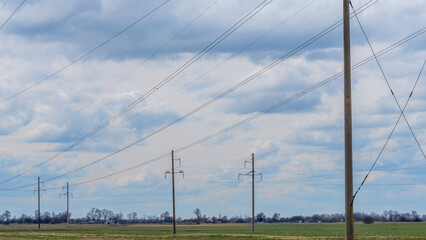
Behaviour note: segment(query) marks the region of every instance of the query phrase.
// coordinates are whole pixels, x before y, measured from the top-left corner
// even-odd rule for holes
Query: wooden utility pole
[[[354,228],[353,207],[352,203],[353,195],[353,183],[352,150],[352,124],[351,101],[351,72],[350,49],[350,25],[349,8],[350,0],[343,0],[343,27],[344,37],[343,35],[344,43],[344,111],[345,133],[345,228],[346,226],[345,239],[348,240],[354,240]]]
[[[41,223],[40,219],[41,221],[40,212],[40,177],[38,177],[38,229],[40,229],[40,221]]]
[[[240,180],[240,176],[251,176],[252,178],[252,233],[256,232],[255,231],[255,190],[254,192],[255,188],[254,186],[255,182],[254,180],[255,176],[260,176],[262,181],[262,173],[257,173],[255,172],[254,163],[254,153],[252,153],[251,156],[251,161],[245,161],[244,164],[244,168],[246,168],[246,164],[251,162],[252,170],[246,173],[239,173],[238,176],[238,180]]]
[[[59,194],[59,198],[63,195],[65,195],[67,199],[67,227],[69,227],[69,194],[70,196],[69,189],[69,184],[67,181],[67,184],[66,193],[63,194]]]
[[[254,165],[254,153],[252,153],[252,233],[256,232],[255,231],[255,205],[254,207],[255,202],[254,195],[255,197],[254,190],[254,178],[255,174]]]
[[[66,191],[67,197],[67,226],[69,226],[69,184],[67,181],[67,193]]]
[[[175,210],[175,195],[174,178],[174,160],[174,152],[172,149],[171,153],[172,167],[172,184],[173,206],[173,234],[176,234],[176,227]]]
[[[175,159],[174,156],[174,151],[172,150],[171,152],[172,168],[171,170],[167,170],[165,173],[165,179],[168,173],[172,175],[172,191],[173,209],[173,217],[172,215],[173,223],[173,234],[176,234],[176,224],[175,205],[175,187],[174,180],[175,172],[174,163],[175,161],[179,161],[179,167],[180,165],[180,159]],[[183,170],[179,170],[175,173],[182,174],[183,178],[184,177],[184,173]]]

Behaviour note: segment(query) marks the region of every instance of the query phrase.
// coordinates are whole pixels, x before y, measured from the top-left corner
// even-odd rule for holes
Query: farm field
[[[0,239],[344,239],[344,224],[260,224],[256,226],[256,233],[251,235],[251,226],[247,224],[224,224],[220,225],[177,225],[177,235],[173,237],[171,225],[120,225],[116,226],[96,225],[72,225],[69,227],[62,225],[42,225],[42,230],[37,230],[37,225],[13,225],[0,227]],[[356,239],[426,239],[426,223],[376,223],[371,225],[361,224],[355,224],[355,231]]]

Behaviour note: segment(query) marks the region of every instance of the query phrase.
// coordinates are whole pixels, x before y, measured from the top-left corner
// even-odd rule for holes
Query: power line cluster
[[[394,132],[402,116],[405,121],[408,127],[424,158],[426,161],[426,156],[423,150],[421,145],[412,129],[412,128],[405,115],[404,112],[412,96],[417,85],[426,63],[426,59],[424,62],[413,87],[407,100],[403,108],[401,106],[398,100],[395,95],[393,90],[380,63],[376,54],[364,29],[351,2],[350,5],[355,15],[357,21],[359,25],[371,51],[383,77],[389,89],[392,96],[400,111],[400,114],[396,122],[383,147],[379,153],[376,159],[360,185],[354,194],[352,198],[351,206],[355,198],[361,188],[367,179],[369,175],[379,159],[387,145]]]
[[[219,44],[253,18],[270,4],[273,0],[263,0],[223,33],[181,66],[159,82],[151,89],[92,131],[75,142],[32,167],[0,182],[3,184],[20,177],[59,157],[104,129],[114,121],[121,117],[137,105],[159,90],[195,63]],[[118,150],[84,165],[42,181],[43,184],[59,179],[94,165],[134,146],[182,121],[230,94],[301,51],[342,25],[342,19],[309,39],[294,49],[286,53],[265,67],[218,95],[214,97],[182,116]],[[415,38],[420,36],[426,31],[425,27],[411,34],[397,42],[378,52],[374,51],[357,15],[374,5],[379,0],[371,0],[352,13],[351,17],[355,17],[359,24],[372,52],[371,56],[357,63],[352,65],[352,69],[356,69],[373,60],[376,61],[393,97],[400,111],[399,117],[379,154],[353,197],[353,201],[375,166],[399,122],[402,116],[407,124],[419,148],[426,159],[423,149],[405,116],[404,112],[411,98],[419,80],[426,62],[424,62],[420,72],[411,92],[404,106],[401,107],[378,60],[379,56],[383,55]],[[227,127],[181,147],[172,152],[172,168],[164,174],[172,174],[173,188],[173,217],[175,217],[174,174],[183,174],[183,170],[176,171],[173,166],[176,160],[173,156],[174,152],[179,153],[232,130],[259,117],[271,112],[290,103],[299,98],[341,77],[344,72],[340,72],[300,92]],[[26,92],[63,71],[99,49],[165,5],[170,0],[167,0],[116,34],[62,68],[36,83],[2,100],[0,104],[10,100]],[[94,182],[128,172],[169,157],[169,153],[165,153],[149,160],[105,175],[68,185],[66,195],[69,196],[68,186],[77,186]],[[217,2],[215,1],[197,17],[152,54],[149,58],[155,55],[171,42],[174,38],[188,27]],[[38,182],[20,186],[0,189],[4,191],[29,191],[25,189],[38,184],[40,192],[40,178]],[[328,178],[330,174],[295,179],[291,182],[316,181],[320,179]],[[253,166],[252,170],[247,173],[241,173],[237,176],[262,176],[262,174],[254,171],[254,157],[251,162]],[[23,4],[24,0],[0,28],[0,31]],[[239,52],[243,51],[268,33],[253,41]],[[47,191],[60,189],[63,187],[53,187],[43,189]],[[380,184],[368,184],[372,186],[384,186]],[[411,183],[413,185],[420,185],[424,183]],[[313,1],[298,12],[311,5]],[[401,183],[400,185],[410,185],[410,183]],[[388,185],[399,185],[393,182]],[[7,2],[0,7],[0,11]],[[271,31],[280,25],[276,25]],[[202,75],[194,81],[204,76]],[[130,73],[135,72],[137,68]]]
[[[108,120],[81,138],[65,148],[32,167],[14,176],[0,182],[0,184],[8,182],[30,172],[43,165],[57,158],[75,147],[99,132],[143,101],[169,82],[175,78],[186,69],[193,64],[203,56],[224,40],[231,34],[246,23],[246,22],[252,18],[264,8],[272,2],[265,0],[262,2],[227,30],[226,31],[198,53],[169,75],[150,90],[116,114]],[[153,133],[149,135],[149,137],[157,133],[182,120],[205,107],[216,100],[214,100],[196,109],[184,116],[167,125]],[[122,150],[126,149],[136,144],[137,143],[124,147]],[[88,167],[94,163],[87,165]],[[143,139],[149,138],[147,136]]]
[[[209,140],[257,118],[261,116],[293,101],[303,96],[332,81],[337,79],[343,75],[343,71],[324,80],[319,83],[300,92],[258,113],[252,115],[245,119],[219,131],[175,150],[175,152],[180,152],[193,147]],[[49,182],[60,178],[90,166],[106,159],[133,146],[155,134],[167,127],[173,125],[170,124],[138,140],[127,146],[88,164],[52,178],[46,180],[43,182]],[[150,160],[116,172],[82,182],[74,184],[74,186],[88,183],[96,181],[121,174],[149,164],[165,158],[170,155],[166,153]],[[394,44],[378,52],[377,56],[382,55],[411,40],[415,37],[425,32],[426,28],[424,28],[406,37]],[[369,62],[374,60],[374,56],[371,56],[353,65],[352,69],[356,69]],[[10,190],[22,189],[33,185],[35,184],[30,184],[22,186],[14,188],[10,188]],[[184,117],[189,115],[188,113]],[[183,117],[179,118],[183,120]]]

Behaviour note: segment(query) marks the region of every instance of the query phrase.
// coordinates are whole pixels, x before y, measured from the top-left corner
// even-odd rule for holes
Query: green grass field
[[[344,239],[344,224],[260,224],[256,225],[256,234],[251,234],[251,225],[209,225],[193,226],[177,225],[177,236],[172,235],[172,225],[155,226],[151,225],[124,225],[116,226],[94,225],[72,225],[69,227],[62,225],[42,225],[41,230],[37,230],[37,225],[13,225],[0,227],[0,239]],[[356,239],[426,239],[426,223],[376,223],[371,225],[361,224],[355,224],[355,230]]]

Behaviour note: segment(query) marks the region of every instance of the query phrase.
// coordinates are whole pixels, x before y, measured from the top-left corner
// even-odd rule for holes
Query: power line
[[[23,175],[55,159],[65,153],[69,151],[104,128],[130,110],[162,87],[169,82],[186,69],[193,64],[199,59],[216,46],[224,40],[231,34],[241,27],[249,20],[262,10],[273,1],[271,0],[265,0],[257,6],[226,31],[222,35],[217,38],[206,47],[180,67],[167,77],[164,79],[153,88],[133,102],[111,118],[99,126],[89,133],[72,144],[53,155],[45,160],[34,166],[12,177],[7,179],[0,182],[0,184],[10,181]]]
[[[192,115],[205,108],[211,104],[224,97],[235,90],[264,73],[295,54],[308,46],[325,35],[338,27],[341,20],[321,32],[310,39],[295,49],[291,51],[275,61],[256,73],[240,82],[229,89],[213,98],[196,108],[181,117],[162,127],[138,140],[104,157],[83,166],[60,175],[53,177],[49,179],[45,180],[45,182],[51,181],[64,176],[68,175],[72,173],[83,169],[99,162],[107,158],[123,151],[151,137],[168,128]]]
[[[254,44],[259,41],[274,30],[298,14],[309,6],[313,4],[316,0],[313,0],[313,1],[309,3],[298,11],[282,21],[266,32],[259,37],[252,41],[244,47],[235,53],[231,55],[228,59],[218,64],[206,72],[202,74],[182,87],[178,89],[159,101],[154,104],[153,105],[153,106],[157,105],[176,94],[177,93],[186,88],[190,85],[199,80],[231,59],[247,49]],[[371,0],[365,4],[356,11],[361,12],[367,9],[380,0]],[[146,111],[146,109],[143,111],[135,114],[128,119],[129,120]],[[317,40],[322,37],[322,36],[317,39],[313,40],[314,43]],[[313,39],[311,39],[306,42],[308,42]],[[339,22],[338,22],[334,24],[338,24]],[[341,24],[342,19],[340,23]]]
[[[14,11],[6,20],[0,27],[0,30],[4,29],[3,28],[15,14],[21,7],[24,3],[27,0],[23,0],[20,4]],[[0,9],[1,10],[5,5],[8,1],[6,1]],[[1,101],[0,103],[2,103]]]
[[[406,166],[410,163],[418,162],[418,160],[413,160],[415,161],[408,162],[401,164],[390,164],[374,168],[379,172],[373,172],[370,174],[378,174],[390,172],[394,172],[408,170],[412,169],[419,170],[426,167],[426,164],[422,164],[411,166]],[[298,170],[295,166],[280,165],[280,166],[273,168],[273,169],[279,171],[283,168],[294,173],[298,173],[302,174],[311,173],[315,171],[325,171],[328,173],[338,174],[342,172],[343,169],[338,168],[331,170],[322,169],[318,169],[314,167],[309,169]],[[226,176],[231,173],[237,172],[237,170],[242,170],[244,169],[230,168],[200,168],[207,170],[235,170],[228,172],[222,172],[224,173],[218,172],[212,174],[217,177],[222,177]],[[366,172],[370,169],[361,169],[353,171],[359,172],[361,177],[362,172]],[[318,162],[312,162],[314,163],[308,162],[309,166],[312,166]],[[272,168],[264,168],[260,167],[258,171],[268,169],[272,169]],[[190,169],[201,169],[199,168],[189,167],[185,166],[185,168]],[[330,161],[322,161],[325,162],[335,162],[335,160]],[[399,166],[399,168],[391,168],[389,167]]]
[[[396,128],[400,120],[403,115],[406,108],[413,94],[418,82],[420,78],[426,63],[426,59],[423,64],[419,74],[411,91],[409,96],[406,101],[404,107],[403,107],[395,124],[394,125],[392,130],[385,142],[385,143],[380,151],[373,164],[361,183],[357,190],[353,196],[352,200],[352,204],[356,197],[356,196],[364,184],[368,177],[371,172],[375,166],[383,152],[386,147]]]
[[[174,151],[176,152],[180,152],[195,146],[211,139],[259,117],[293,101],[320,87],[325,85],[338,78],[342,76],[344,72],[340,72],[314,85],[307,89],[296,94],[291,97],[284,100],[266,109],[232,125],[208,136],[198,140],[185,146]],[[125,169],[92,179],[86,180],[71,186],[75,186],[93,182],[106,178],[121,174],[122,173],[133,170],[140,167],[157,161],[168,157],[170,153],[166,153],[162,155],[145,162],[135,165]],[[422,29],[408,36],[394,44],[378,52],[376,56],[380,56],[413,39],[414,38],[419,36],[425,32],[426,28],[422,28]],[[113,153],[112,153],[89,164],[48,180],[49,181],[59,178],[80,170],[84,168],[94,164],[120,152],[140,142],[144,138],[142,138]],[[357,63],[352,66],[352,69],[356,69],[364,65],[374,59],[374,56],[371,56]],[[23,188],[34,185],[33,183],[29,185],[23,186],[9,189],[18,189]],[[54,189],[61,189],[59,188],[51,188]]]
[[[342,76],[344,72],[341,72],[329,78],[320,82],[313,86],[291,97],[272,106],[237,123],[199,140],[185,146],[174,152],[182,151],[206,141],[214,137],[224,133],[231,130],[252,120],[277,108],[289,103],[298,98],[330,82]],[[163,155],[146,162],[125,169],[120,171],[116,172],[97,178],[81,182],[81,183],[73,185],[74,186],[92,182],[100,180],[105,178],[114,176],[120,174],[159,160],[167,157],[170,154],[166,153]],[[421,29],[386,48],[378,52],[376,56],[380,56],[411,40],[421,35],[426,31],[426,27]],[[53,180],[70,174],[92,165],[118,153],[127,149],[145,139],[143,138],[132,143],[128,145],[123,148],[116,151],[89,164],[66,173],[49,179],[45,182]],[[369,62],[374,59],[374,55],[367,58],[353,65],[351,69],[356,69]],[[6,189],[2,190],[13,190],[32,186],[35,184],[30,184],[28,185]]]
[[[226,62],[233,57],[237,55],[245,50],[277,28],[289,20],[314,3],[317,0],[313,0],[302,8],[297,11],[293,14],[288,17],[260,36],[241,49],[236,53],[231,56],[225,61],[217,65],[205,73],[201,75],[192,81],[163,99],[153,105],[156,105],[162,102],[188,86],[194,82],[200,79],[207,74],[217,68],[221,65]],[[147,59],[144,62],[134,69],[111,87],[100,95],[101,96],[111,89],[120,82],[122,81],[135,71],[147,61],[151,58],[163,48],[167,45],[178,35],[182,32],[193,23],[212,6],[218,1],[216,0],[210,5],[192,21],[181,30],[177,33],[167,42],[163,46],[158,49]],[[94,102],[87,105],[78,111],[65,121],[66,123],[70,119],[74,117],[80,112],[86,108]],[[375,2],[371,1],[363,5],[360,9],[367,6],[367,4],[373,3],[369,6],[367,8],[376,3],[379,0],[375,1]],[[138,113],[129,118],[130,120],[138,115],[142,113]],[[49,130],[49,132],[54,129],[54,127]],[[21,148],[19,148],[12,151],[13,152]]]
[[[126,147],[127,148],[147,139],[152,136],[183,120],[201,110],[220,99],[259,76],[295,54],[308,46],[330,32],[335,29],[340,25],[342,21],[339,21],[321,32],[310,39],[304,43],[275,61],[256,73],[249,77],[222,93],[189,112],[181,117],[149,134],[135,142],[131,144]],[[99,160],[95,161],[78,169],[80,170],[93,164],[99,162]],[[361,8],[357,11],[363,11],[372,5],[363,5],[367,7]],[[113,154],[120,152],[122,151],[119,150]],[[64,174],[67,175],[72,172],[69,172]]]
[[[426,184],[426,183],[386,183],[382,184],[367,184],[367,186],[425,186]]]
[[[209,73],[240,53],[247,49],[254,44],[263,38],[271,32],[286,22],[290,19],[295,16],[308,7],[313,4],[316,0],[313,0],[302,8],[297,11],[266,32],[259,37],[252,41],[247,45],[232,55],[226,60],[218,64],[214,67],[206,72],[202,74],[187,84],[172,93],[166,97],[155,103],[153,106],[157,105],[169,98],[173,96],[173,95],[187,87],[191,84],[200,79]],[[146,109],[143,111],[135,114],[128,119],[129,120],[146,111]],[[365,7],[368,3],[367,3],[362,7]],[[368,2],[372,2],[374,1],[372,1]]]
[[[1,104],[24,93],[56,75],[68,68],[77,62],[91,54],[100,48],[132,27],[165,5],[166,3],[170,1],[171,0],[166,0],[155,8],[120,31],[103,42],[94,48],[79,57],[70,63],[59,69],[50,75],[30,86],[21,90],[14,94],[1,100],[0,103]]]
[[[223,37],[230,34],[237,29],[238,24],[244,23],[254,16],[253,12],[257,13],[272,2],[270,1],[262,7],[266,0],[265,0],[254,9],[246,15],[219,37],[181,67],[160,83],[150,91],[109,120],[81,139],[35,166],[19,174],[0,182],[0,184],[7,182],[21,176],[46,163],[58,157],[67,151],[71,150],[75,146],[79,144],[105,127],[111,122],[119,117],[133,107],[173,78],[178,74],[180,70],[182,71],[199,58],[207,52],[205,52],[210,50],[224,39]],[[303,49],[339,26],[342,22],[342,19],[313,37],[295,49],[286,54],[260,71],[214,98],[180,118],[137,141],[100,159],[76,169],[60,175],[56,177],[51,178],[45,181],[50,181],[69,174],[78,171],[101,161],[126,149],[150,137],[182,120],[199,111],[243,85],[259,76],[270,69]],[[378,0],[374,1],[371,1],[358,9],[359,13],[374,5]]]
[[[203,11],[199,14],[190,22],[180,30],[171,38],[166,42],[159,48],[156,50],[147,58],[140,64],[122,77],[119,81],[116,82],[106,90],[97,96],[89,103],[84,106],[67,118],[62,121],[61,123],[57,124],[58,125],[64,124],[75,117],[85,109],[91,105],[98,99],[112,89],[117,85],[126,79],[138,69],[151,59],[159,52],[163,49],[180,34],[195,22],[211,8],[218,0],[216,0],[211,4]],[[13,150],[6,154],[10,154],[15,152],[29,145],[31,143],[28,143],[24,145],[17,148]],[[49,133],[55,129],[55,126],[46,131]]]
[[[335,171],[327,171],[327,174],[323,174],[310,176],[306,176],[306,172],[313,172],[311,171],[297,171],[298,175],[292,175],[294,178],[279,180],[262,180],[268,183],[299,183],[303,182],[304,183],[314,181],[312,182],[317,182],[322,179],[327,180],[337,180],[341,178],[332,178],[339,175],[342,171],[337,170]],[[187,180],[196,180],[199,182],[211,183],[230,184],[235,184],[241,182],[236,180],[232,181],[214,181],[206,179],[201,180],[194,178],[184,178]],[[395,169],[384,169],[388,171],[373,172],[370,174],[379,174],[386,173],[390,171],[400,171],[414,168],[419,170],[419,167],[425,167],[426,165],[419,165],[415,166],[408,167]],[[41,189],[42,191],[63,190],[65,187],[54,187],[48,188]],[[5,191],[15,191],[32,192],[35,190],[27,190],[5,189],[0,189],[0,190]],[[224,174],[215,175],[214,174],[215,178],[219,177],[223,179],[224,176],[228,176],[234,173],[228,173]],[[142,193],[134,194],[135,196],[137,195],[146,194],[150,192],[157,192],[152,189],[149,191],[143,191]],[[361,172],[364,172],[368,170],[356,170],[360,173],[356,175],[361,177]],[[383,168],[388,167],[394,165],[388,165],[380,167]],[[366,185],[371,185],[370,183],[366,183]],[[162,188],[167,185],[161,185]],[[83,185],[80,182],[79,185]],[[188,167],[185,166],[185,168],[190,168]],[[94,182],[93,180],[89,182]],[[261,168],[262,170],[265,168]]]
[[[86,105],[75,113],[75,114],[70,117],[71,118],[72,118],[77,114],[95,102],[98,98],[102,96],[107,92],[114,88],[117,85],[126,79],[137,70],[141,67],[147,62],[155,56],[163,49],[167,46],[178,36],[194,23],[203,15],[215,4],[216,4],[218,0],[215,0],[214,2],[210,4],[207,8],[200,13],[190,22],[186,25],[180,30],[176,33],[167,41],[159,48],[152,52],[150,56],[143,61],[143,62],[133,69],[118,81],[116,82],[110,87],[102,93],[95,98],[92,102]]]
[[[155,106],[161,103],[172,96],[186,88],[192,84],[198,81],[207,75],[211,72],[230,60],[234,57],[238,55],[246,50],[257,42],[259,41],[289,20],[294,17],[300,13],[315,2],[317,0],[313,0],[302,8],[297,11],[276,25],[263,34],[252,41],[244,47],[227,58],[226,60],[219,63],[212,68],[197,77],[180,88],[176,90],[170,94],[154,104],[151,106]],[[129,118],[130,120],[140,114],[142,113],[140,112]]]
[[[3,8],[9,1],[10,0],[6,0],[0,8],[0,10],[3,9]]]
[[[162,194],[161,196],[149,197],[145,194],[143,194],[144,200],[142,200],[135,202],[123,202],[122,200],[122,196],[102,196],[96,199],[97,203],[99,201],[104,201],[102,200],[109,201],[120,200],[120,201],[113,204],[139,204],[142,202],[150,202],[160,200],[164,201],[168,200],[169,202],[170,198],[171,197],[164,197]],[[193,198],[194,194],[205,193],[205,192],[218,191],[214,188],[209,188],[208,190],[200,189],[200,190],[183,193],[175,198],[179,200],[189,198]],[[229,182],[207,182],[209,183],[209,187],[214,186],[222,186],[227,184]],[[73,200],[76,202],[81,202],[92,201],[94,200]],[[182,180],[181,184],[186,184]],[[164,196],[166,192],[163,191]],[[151,200],[146,199],[150,197]],[[239,182],[235,182],[233,183],[237,183]],[[142,195],[142,194],[138,194],[138,195]],[[135,195],[130,195],[133,196]],[[99,196],[94,196],[97,197]]]
[[[357,21],[368,44],[370,49],[373,54],[375,58],[375,60],[386,83],[401,113],[401,114],[405,121],[412,135],[425,159],[426,159],[426,156],[422,148],[407,119],[402,108],[401,107],[398,100],[397,99],[386,76],[382,67],[379,61],[364,29],[359,19],[357,14],[354,9],[351,2],[351,6]]]
[[[243,169],[236,167],[211,167],[191,166],[193,167],[184,166],[189,169],[210,170],[233,170],[235,171]],[[324,163],[342,161],[339,159],[335,159],[333,160],[329,160],[310,162],[309,165],[323,164]],[[287,154],[277,153],[273,154],[268,154],[268,158],[273,156],[277,157],[284,156],[288,156]],[[324,153],[330,154],[332,153],[336,153],[336,151],[315,151],[315,154]],[[373,155],[373,151],[368,153],[364,153],[360,155],[357,156],[361,157],[367,158],[367,156]],[[261,170],[277,170],[277,167],[260,167]],[[394,152],[404,148],[413,147],[406,145],[408,146],[398,148],[394,148],[390,150],[388,150],[388,152],[390,151]],[[401,165],[398,163],[396,164],[391,164],[384,166],[378,167],[380,168]],[[407,162],[405,163],[410,163],[422,161],[422,163],[424,159],[419,159],[421,160],[415,160]],[[381,148],[376,149],[380,151]],[[367,170],[363,170],[363,171],[367,171],[368,169]]]
[[[292,101],[340,77],[343,73],[341,72],[293,96],[279,103],[268,108],[263,111],[241,121],[231,126],[204,138],[190,144],[175,151],[177,152],[182,151],[191,147],[197,145],[214,137],[221,134],[226,132],[258,117]],[[379,56],[386,53],[424,33],[426,28],[423,28],[408,36],[386,48],[378,52],[377,55]],[[122,151],[138,143],[145,139],[143,138],[134,142],[119,150],[93,162],[89,164],[66,173],[56,177],[50,179],[48,180],[53,180],[80,170],[84,168],[94,164],[105,159]],[[164,158],[169,155],[164,153],[164,155],[143,163],[137,165],[102,177],[86,181],[88,182],[86,183],[95,181],[122,173],[158,160]],[[352,68],[355,69],[365,64],[374,59],[374,56],[371,56],[358,63],[353,65]],[[79,183],[84,185],[85,182]],[[22,186],[17,188],[24,188]]]

